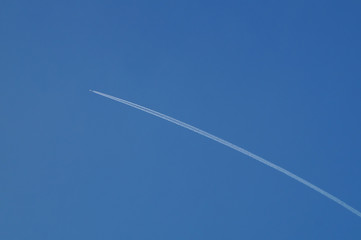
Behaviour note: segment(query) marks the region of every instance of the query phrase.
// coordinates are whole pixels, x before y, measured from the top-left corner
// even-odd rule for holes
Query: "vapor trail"
[[[244,149],[225,140],[211,134],[193,126],[161,113],[145,107],[107,94],[92,90],[89,90],[94,93],[111,99],[148,113],[168,121],[206,137],[222,144],[226,146],[244,154],[284,174],[303,184],[321,194],[345,208],[356,215],[361,217],[361,212],[357,210],[333,195],[320,188],[304,179],[285,169],[267,160]]]

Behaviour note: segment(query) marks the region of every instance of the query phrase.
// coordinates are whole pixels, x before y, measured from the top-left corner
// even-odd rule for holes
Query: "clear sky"
[[[291,171],[333,194],[361,211],[361,26],[360,1],[91,1],[40,1],[2,0],[0,4],[0,212],[0,239],[12,240],[31,239],[232,239],[361,239],[361,219],[323,196],[282,174],[222,145],[160,119],[89,92],[93,89],[135,102],[189,123],[251,151]]]

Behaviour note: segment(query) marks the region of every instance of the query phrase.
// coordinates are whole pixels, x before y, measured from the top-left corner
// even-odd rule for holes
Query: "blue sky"
[[[89,92],[93,89],[135,102],[189,123],[247,149],[299,175],[335,195],[357,209],[361,210],[361,127],[361,54],[360,1],[354,1],[121,1],[30,1],[5,0],[0,2],[0,124],[1,128],[0,207],[0,239],[258,239],[361,239],[361,219],[328,199],[287,177],[241,154],[172,124]]]

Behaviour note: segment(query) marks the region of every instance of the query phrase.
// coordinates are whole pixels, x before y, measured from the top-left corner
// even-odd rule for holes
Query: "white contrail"
[[[97,94],[111,99],[148,113],[163,119],[190,130],[206,137],[222,144],[246,155],[272,168],[284,174],[305,185],[337,203],[358,216],[361,217],[361,212],[352,207],[333,195],[327,192],[313,184],[289,171],[271,162],[244,149],[225,140],[211,134],[193,126],[161,113],[134,103],[112,96],[107,94],[92,90],[89,91]]]

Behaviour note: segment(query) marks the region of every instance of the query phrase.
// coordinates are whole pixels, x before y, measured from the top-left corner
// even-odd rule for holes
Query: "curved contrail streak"
[[[193,126],[161,113],[145,107],[107,94],[92,90],[89,90],[94,93],[122,103],[153,115],[168,121],[199,134],[233,149],[246,155],[286,175],[303,184],[321,194],[345,208],[356,215],[361,217],[361,212],[357,210],[333,195],[320,188],[304,179],[285,169],[269,161],[242,148],[227,141]]]

